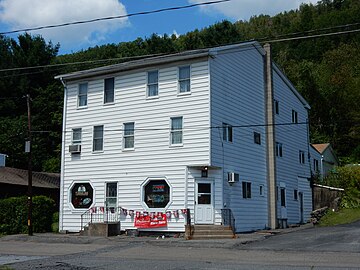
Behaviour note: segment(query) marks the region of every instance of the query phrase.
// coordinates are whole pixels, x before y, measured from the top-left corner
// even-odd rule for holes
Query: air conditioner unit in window
[[[239,181],[239,174],[237,173],[230,172],[232,173],[228,173],[228,182],[230,183],[234,183]]]
[[[77,144],[73,145],[69,145],[69,152],[73,154],[81,153],[81,145]]]

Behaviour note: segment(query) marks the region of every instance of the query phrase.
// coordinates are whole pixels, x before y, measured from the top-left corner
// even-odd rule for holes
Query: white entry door
[[[214,216],[213,187],[213,183],[208,181],[207,182],[203,181],[196,181],[196,185],[195,212],[195,223],[198,224],[213,224],[214,222]]]

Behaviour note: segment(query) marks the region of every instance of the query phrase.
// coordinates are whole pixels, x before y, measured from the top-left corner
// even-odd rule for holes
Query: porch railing
[[[232,209],[221,209],[222,223],[225,226],[230,226],[231,230],[232,228],[233,233],[235,233],[235,219],[231,210]]]
[[[112,223],[119,222],[120,220],[121,207],[111,207],[101,206],[97,206],[89,209],[81,215],[81,230],[82,230],[87,226],[90,224],[95,223]]]

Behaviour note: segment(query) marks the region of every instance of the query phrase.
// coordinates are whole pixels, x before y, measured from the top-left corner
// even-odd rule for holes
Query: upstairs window
[[[313,160],[314,166],[314,168],[315,172],[319,172],[319,161],[316,159]]]
[[[251,198],[251,182],[242,182],[242,189],[243,197],[244,199],[248,199]]]
[[[292,111],[292,123],[298,123],[298,115],[297,111],[293,110]]]
[[[294,200],[298,200],[298,190],[294,189],[294,193],[293,194]]]
[[[82,130],[81,128],[74,128],[76,129],[72,129],[72,143],[73,145],[77,144],[81,144]]]
[[[114,101],[114,78],[108,78],[104,80],[104,103],[113,103]]]
[[[156,70],[157,71],[152,71],[148,72],[147,90],[147,97],[153,97],[158,96],[158,71]]]
[[[305,152],[300,150],[299,153],[299,162],[300,164],[304,164],[305,162]]]
[[[124,123],[124,134],[123,139],[124,143],[123,145],[124,149],[133,149],[134,147],[134,122],[129,122],[131,123]]]
[[[278,157],[282,157],[283,155],[283,147],[282,143],[276,142],[275,150],[277,158]]]
[[[94,126],[93,133],[93,151],[102,151],[103,149],[103,133],[104,129],[103,125],[99,126]]]
[[[276,115],[280,114],[279,113],[279,101],[275,99],[274,100],[274,110]]]
[[[224,123],[222,124],[223,136],[223,140],[225,141],[232,142],[233,140],[233,127],[231,125]]]
[[[181,145],[183,141],[183,117],[173,117],[175,118],[171,118],[171,126],[170,137],[170,141],[171,145]]]
[[[87,102],[88,88],[88,83],[81,83],[80,85],[79,83],[78,94],[78,107],[83,107],[87,106]]]
[[[190,92],[190,66],[182,66],[184,67],[179,67],[179,93],[186,93]]]
[[[257,144],[261,145],[261,134],[256,132],[254,132],[254,143]]]
[[[282,207],[286,207],[286,189],[284,188],[280,188],[280,202],[281,200],[280,204]]]

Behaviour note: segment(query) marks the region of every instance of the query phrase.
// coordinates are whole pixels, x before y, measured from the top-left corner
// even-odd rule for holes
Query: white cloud
[[[126,9],[124,5],[117,0],[0,0],[0,21],[9,25],[12,30],[42,26],[72,22],[112,16],[126,15]],[[89,45],[93,45],[100,41],[105,40],[107,35],[116,30],[125,27],[129,25],[128,18],[76,25],[41,30],[30,32],[33,34],[41,34],[46,40],[51,40],[55,43],[59,42],[63,48],[75,44],[79,44],[79,46]]]
[[[249,20],[251,16],[263,14],[274,15],[284,11],[288,11],[292,9],[297,9],[301,3],[311,3],[316,4],[319,0],[232,0],[228,2],[206,6],[201,7],[202,11],[203,11],[209,14],[214,13],[221,13],[229,18],[240,20]],[[191,3],[199,3],[203,2],[203,0],[187,0]]]

